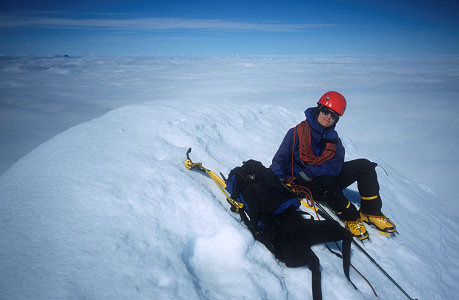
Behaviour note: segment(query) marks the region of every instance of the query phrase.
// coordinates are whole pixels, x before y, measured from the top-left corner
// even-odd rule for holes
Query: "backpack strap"
[[[350,254],[352,238],[344,238],[342,242],[342,254],[343,266],[343,270],[345,275],[348,280],[357,291],[357,288],[353,283],[350,278],[349,270],[350,264]]]
[[[342,259],[343,263],[343,270],[346,277],[351,284],[356,290],[358,289],[353,283],[350,278],[350,254],[352,238],[350,237],[344,237],[342,241],[342,250],[337,243],[338,242],[335,242],[337,246],[341,251],[342,255],[334,251],[329,247],[327,243],[325,243],[326,246],[329,251],[334,254],[338,257]]]
[[[312,274],[312,292],[313,300],[322,300],[321,282],[321,278],[320,263],[319,259],[316,255],[312,250],[311,248],[308,248],[307,252],[311,260],[309,264],[309,269],[311,270]]]

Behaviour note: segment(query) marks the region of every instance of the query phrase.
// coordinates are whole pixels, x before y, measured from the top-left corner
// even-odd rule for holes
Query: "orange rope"
[[[320,156],[315,156],[312,148],[311,139],[311,130],[307,119],[296,126],[295,131],[298,130],[299,144],[299,156],[303,163],[314,165],[319,165],[333,158],[336,152],[336,145],[333,143],[326,143],[325,148],[323,152]]]

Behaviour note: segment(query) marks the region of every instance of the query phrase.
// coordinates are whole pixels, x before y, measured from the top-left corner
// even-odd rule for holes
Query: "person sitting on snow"
[[[331,91],[324,94],[317,103],[317,107],[308,108],[305,112],[306,119],[296,126],[288,131],[273,159],[270,167],[280,179],[307,187],[311,192],[315,200],[325,202],[338,215],[352,235],[361,240],[367,239],[369,235],[362,221],[372,225],[382,232],[393,234],[396,230],[394,223],[387,218],[381,211],[382,203],[379,191],[379,186],[375,169],[377,164],[366,159],[358,159],[344,162],[345,150],[335,128],[336,124],[346,109],[346,99],[338,92]],[[360,211],[346,198],[342,190],[349,186],[356,181],[361,198],[361,204]]]

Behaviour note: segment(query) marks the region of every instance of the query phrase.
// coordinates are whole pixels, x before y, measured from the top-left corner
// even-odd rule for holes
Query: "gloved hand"
[[[310,184],[310,183],[312,180],[305,172],[301,171],[298,175],[295,180],[295,183],[300,184],[298,185],[309,186]]]

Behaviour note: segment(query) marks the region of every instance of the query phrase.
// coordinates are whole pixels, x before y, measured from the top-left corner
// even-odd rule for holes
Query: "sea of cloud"
[[[397,56],[253,56],[201,57],[100,57],[96,56],[76,57],[59,56],[53,57],[12,57],[2,56],[0,62],[0,172],[4,172],[19,159],[45,141],[73,126],[92,119],[121,106],[153,101],[179,101],[185,108],[193,99],[215,103],[223,101],[242,103],[251,102],[280,105],[301,115],[305,108],[313,106],[322,93],[329,90],[338,90],[348,99],[348,108],[338,127],[339,132],[350,137],[369,158],[376,157],[381,165],[388,164],[395,166],[406,176],[424,184],[438,194],[438,198],[459,215],[459,205],[455,199],[455,177],[459,170],[459,160],[457,156],[459,121],[457,117],[459,110],[459,56],[421,56],[417,57]]]

